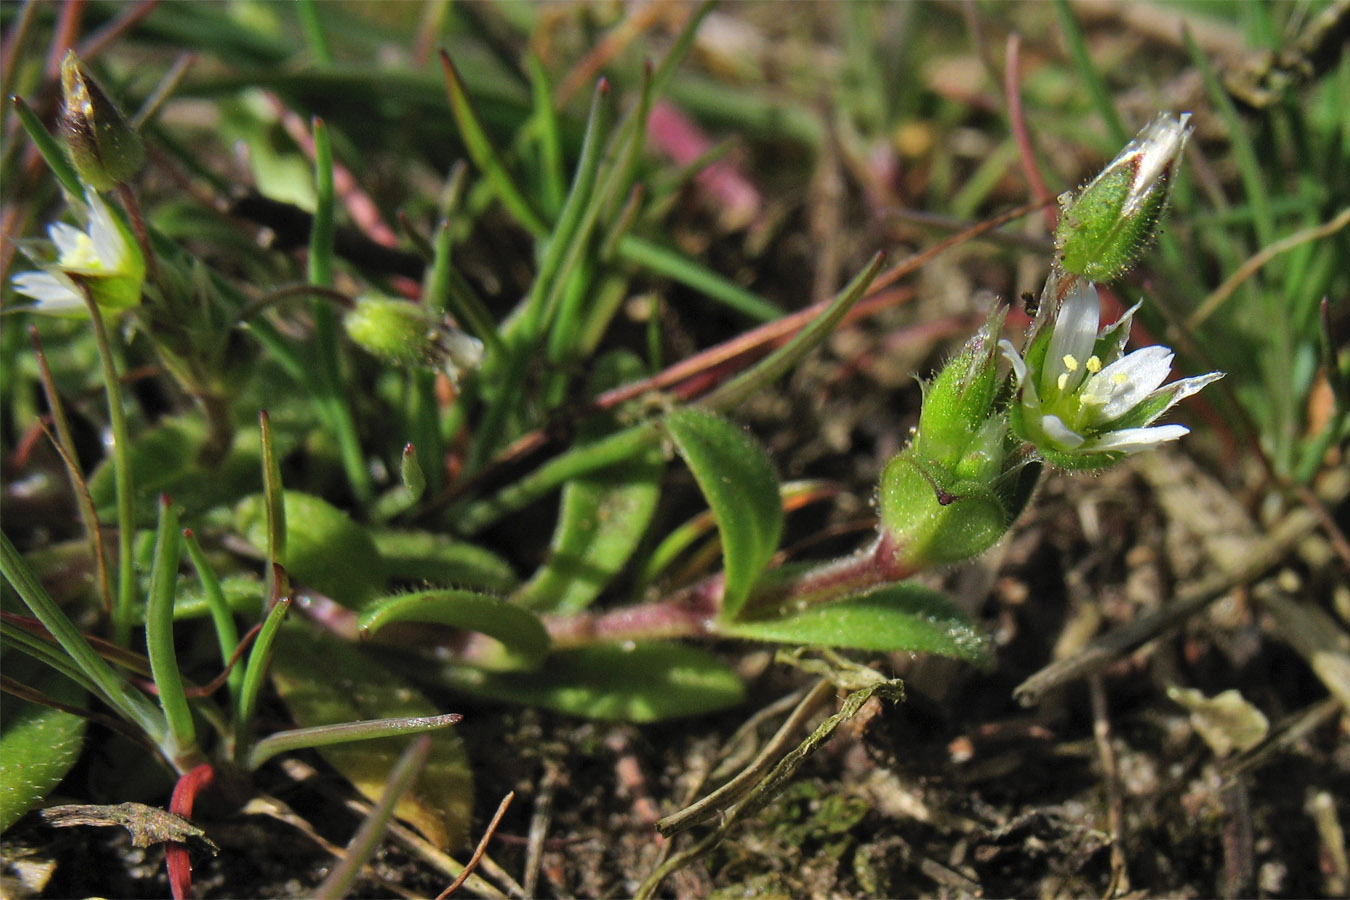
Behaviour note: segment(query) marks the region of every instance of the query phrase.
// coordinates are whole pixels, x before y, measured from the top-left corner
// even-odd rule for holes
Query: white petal
[[[1143,424],[1150,424],[1169,410],[1181,400],[1197,392],[1207,385],[1224,377],[1224,372],[1212,372],[1205,375],[1192,377],[1180,380],[1161,388],[1157,393],[1170,395],[1167,404],[1160,409]]]
[[[1046,434],[1056,445],[1058,449],[1071,450],[1079,448],[1084,442],[1084,438],[1067,427],[1059,417],[1052,414],[1043,416],[1040,423],[1042,429]]]
[[[96,258],[109,269],[119,269],[126,251],[126,242],[110,211],[96,193],[91,191],[87,196],[90,212],[89,228],[88,233],[93,244]]]
[[[30,271],[17,274],[10,281],[16,292],[36,300],[43,311],[50,312],[62,312],[85,309],[84,297],[77,291],[73,283],[63,277],[47,272]]]
[[[1099,421],[1109,422],[1127,413],[1155,391],[1169,375],[1174,354],[1170,349],[1158,344],[1138,350],[1104,368],[1085,385],[1083,393],[1105,399],[1095,417]]]
[[[1060,375],[1069,374],[1062,391],[1068,394],[1076,389],[1087,373],[1084,365],[1094,346],[1100,320],[1100,307],[1097,289],[1091,282],[1079,279],[1065,298],[1054,322],[1040,383],[1048,396],[1056,396],[1060,389],[1058,383]],[[1073,358],[1077,365],[1071,372],[1065,363],[1066,358]]]
[[[84,233],[71,225],[61,222],[53,222],[48,229],[48,233],[51,239],[56,246],[61,257],[77,254],[87,238]]]
[[[1186,426],[1174,424],[1160,426],[1122,429],[1102,435],[1085,444],[1081,449],[1085,451],[1109,451],[1130,453],[1155,448],[1158,444],[1178,439],[1190,432]]]
[[[1024,361],[1011,342],[1006,339],[1001,339],[998,344],[999,350],[1011,365],[1015,379],[1020,387],[1027,375],[1027,367]]]

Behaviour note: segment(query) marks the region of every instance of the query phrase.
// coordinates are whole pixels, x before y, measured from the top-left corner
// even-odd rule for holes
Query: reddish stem
[[[1034,149],[1026,122],[1021,93],[1020,52],[1020,35],[1014,32],[1008,36],[1005,69],[1005,88],[1010,124],[1019,154],[1020,161],[1036,202],[1045,204],[1043,212],[1048,230],[1054,231],[1058,221],[1058,208],[1048,203],[1052,196],[1037,166]]]
[[[716,573],[670,597],[651,603],[628,606],[605,612],[542,617],[555,649],[567,649],[602,642],[639,641],[701,636],[714,633],[725,584],[724,574]],[[756,619],[800,610],[840,600],[879,585],[896,582],[913,575],[916,569],[902,561],[896,541],[884,534],[866,548],[854,554],[794,573],[773,573],[748,601],[746,608]],[[472,635],[460,649],[460,660],[469,660],[490,650],[491,642],[481,635]]]
[[[187,818],[191,816],[196,797],[214,781],[215,769],[209,764],[200,764],[180,777],[172,793],[169,810],[173,814]],[[172,895],[177,900],[192,897],[191,862],[186,845],[180,842],[166,842],[166,864]]]

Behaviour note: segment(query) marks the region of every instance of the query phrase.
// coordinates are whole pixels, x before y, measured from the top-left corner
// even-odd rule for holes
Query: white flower
[[[16,291],[37,301],[36,311],[57,314],[78,313],[86,309],[82,285],[87,288],[101,308],[109,313],[121,311],[139,304],[146,271],[144,256],[132,235],[95,192],[90,191],[86,196],[87,231],[82,231],[61,221],[49,225],[48,234],[58,253],[56,263],[44,265],[42,270],[18,273],[10,280]]]
[[[1151,448],[1189,433],[1185,426],[1152,424],[1176,403],[1223,376],[1219,371],[1162,386],[1170,371],[1174,353],[1164,346],[1152,346],[1123,354],[1135,306],[1113,325],[1099,331],[1100,310],[1096,287],[1080,278],[1066,296],[1049,333],[1038,335],[1023,358],[1006,339],[999,346],[1011,363],[1019,391],[1011,411],[1014,430],[1053,463],[1070,468],[1095,468],[1112,462],[1121,455]]]

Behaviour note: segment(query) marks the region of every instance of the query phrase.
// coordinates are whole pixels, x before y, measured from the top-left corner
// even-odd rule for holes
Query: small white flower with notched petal
[[[1080,279],[1067,295],[1049,332],[1038,334],[1023,357],[1004,339],[999,346],[1011,363],[1018,388],[1010,416],[1014,432],[1036,448],[1052,464],[1075,469],[1101,468],[1130,453],[1148,449],[1188,434],[1186,426],[1152,424],[1179,401],[1224,376],[1215,372],[1163,385],[1170,372],[1174,353],[1167,347],[1153,346],[1123,354],[1136,305],[1114,324],[1098,332],[1100,310],[1096,287]]]
[[[34,311],[56,314],[79,314],[87,309],[82,287],[86,287],[102,311],[116,313],[139,304],[146,271],[145,260],[139,246],[129,231],[94,192],[90,191],[86,197],[87,230],[82,231],[61,221],[51,224],[47,232],[58,253],[55,263],[43,264],[42,270],[18,273],[10,280],[16,291],[37,301]]]

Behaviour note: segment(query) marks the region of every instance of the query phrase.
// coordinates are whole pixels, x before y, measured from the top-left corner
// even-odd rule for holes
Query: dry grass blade
[[[515,795],[513,790],[504,796],[478,844],[473,854],[461,873],[437,896],[436,900],[444,900],[451,895],[464,884],[484,857],[487,846]]]

